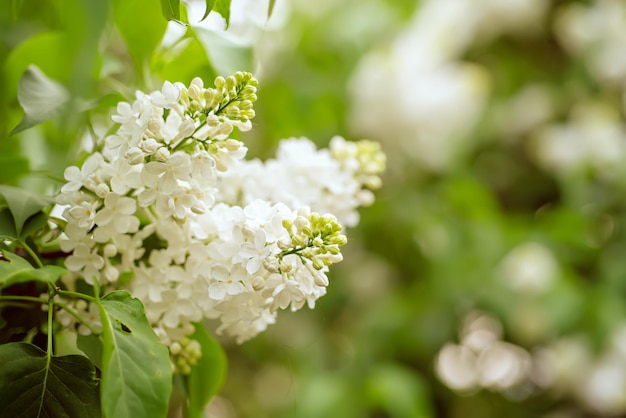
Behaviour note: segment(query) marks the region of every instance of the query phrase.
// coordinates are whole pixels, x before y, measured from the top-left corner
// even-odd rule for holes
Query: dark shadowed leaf
[[[3,207],[0,211],[0,238],[5,239],[14,240],[18,238],[17,233],[15,229],[15,222],[11,213],[8,207]]]
[[[14,218],[16,234],[20,237],[25,223],[30,217],[38,212],[43,208],[51,205],[55,201],[51,198],[43,196],[21,189],[8,186],[0,185],[0,193],[4,198],[6,204]]]
[[[48,219],[48,215],[42,212],[38,212],[27,219],[23,226],[21,233],[21,237],[27,237],[37,231],[43,228],[47,225]]]
[[[51,357],[49,363],[46,353],[34,345],[25,343],[10,343],[0,345],[0,401],[3,417],[101,417],[98,384],[95,375],[95,368],[86,357],[75,355],[59,357]]]

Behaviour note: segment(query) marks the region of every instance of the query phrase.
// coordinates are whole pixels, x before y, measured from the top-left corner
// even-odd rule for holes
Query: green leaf
[[[18,239],[18,235],[15,229],[15,222],[13,217],[8,207],[5,207],[0,210],[0,239],[6,239],[13,240]]]
[[[274,9],[275,3],[276,0],[271,0],[269,1],[268,10],[267,18],[269,21],[269,19],[272,15]]]
[[[24,225],[28,218],[40,211],[43,208],[51,205],[54,201],[52,198],[46,197],[21,189],[8,186],[0,185],[0,195],[3,196],[15,222],[15,228],[17,236],[21,236]]]
[[[57,266],[48,265],[41,268],[35,268],[25,259],[13,253],[3,250],[1,253],[5,260],[0,260],[0,288],[23,282],[33,281],[38,281],[48,283],[55,283],[67,270],[61,267]]]
[[[204,410],[209,401],[219,390],[223,384],[227,373],[227,358],[220,344],[209,334],[201,323],[195,324],[195,333],[190,338],[197,341],[201,345],[202,351],[202,356],[196,365],[192,367],[190,375],[186,377],[187,387],[189,402],[186,416],[189,418],[202,418]]]
[[[2,405],[2,416],[9,417],[101,417],[97,380],[95,376],[95,368],[85,356],[74,355],[48,358],[46,353],[34,345],[20,342],[0,345],[0,405]]]
[[[104,416],[111,418],[149,418],[166,417],[169,399],[172,389],[172,376],[169,357],[169,351],[158,339],[145,316],[143,305],[139,299],[133,298],[127,291],[114,291],[100,300],[100,311],[102,326],[103,349],[102,362],[102,401]]]
[[[188,82],[195,77],[199,77],[205,80],[214,80],[217,75],[214,69],[210,67],[207,54],[202,45],[196,38],[190,38],[186,40],[186,44],[181,51],[169,59],[165,60],[156,72],[163,80],[179,80]]]
[[[0,183],[6,183],[14,181],[21,176],[30,172],[30,162],[28,158],[20,155],[5,155],[0,156]]]
[[[395,417],[410,417],[429,418],[434,416],[430,402],[428,385],[419,375],[401,365],[391,363],[387,364],[381,363],[370,371],[364,386],[364,397],[374,408],[382,410]]]
[[[102,369],[102,362],[103,344],[101,336],[93,334],[84,335],[80,334],[77,337],[77,347],[86,354],[87,357],[100,369]]]
[[[225,37],[223,33],[198,27],[192,27],[193,32],[204,48],[218,74],[226,76],[234,73],[237,71],[253,71],[253,61],[252,48],[248,46],[243,46],[232,41]]]
[[[40,69],[31,64],[20,79],[18,87],[18,100],[24,111],[24,117],[17,127],[12,130],[11,135],[23,131],[40,123],[61,116],[70,101],[70,95],[63,85],[48,78]]]
[[[20,123],[12,130],[11,135],[23,131],[43,122],[60,117],[66,113],[69,107],[76,111],[81,112],[89,109],[95,107],[95,102],[91,103],[79,100],[72,104],[71,96],[67,90],[62,84],[50,79],[36,66],[30,65],[20,79],[18,87],[18,100],[24,111],[24,116]]]
[[[139,72],[145,71],[145,66],[150,60],[156,47],[160,44],[167,27],[167,20],[163,18],[157,4],[158,0],[113,0],[114,21],[119,31],[126,43],[129,53],[133,59]]]
[[[6,87],[5,95],[12,100],[16,97],[17,90],[20,78],[30,65],[35,65],[43,71],[47,76],[65,83],[71,78],[71,67],[66,63],[73,62],[73,50],[67,46],[72,44],[71,39],[67,34],[58,32],[44,32],[29,38],[13,49],[7,58],[6,63],[6,82],[3,87]]]
[[[228,28],[230,19],[230,14],[231,0],[216,0],[214,4],[213,10],[221,15],[225,20],[226,24],[226,28]]]
[[[24,238],[29,236],[35,232],[47,226],[48,219],[48,215],[41,211],[27,219],[22,229],[20,237]]]
[[[199,21],[201,21],[205,20],[213,9],[213,8],[215,4],[216,0],[206,0],[206,7],[205,12],[201,20]]]
[[[168,20],[180,21],[180,0],[161,0],[161,4],[163,16]]]

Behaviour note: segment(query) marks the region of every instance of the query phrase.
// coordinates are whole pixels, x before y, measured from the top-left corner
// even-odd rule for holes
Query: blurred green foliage
[[[443,344],[458,341],[458,329],[467,313],[478,308],[502,320],[505,340],[529,350],[548,345],[564,336],[581,335],[591,341],[595,354],[607,348],[611,334],[625,322],[626,270],[626,177],[619,166],[609,182],[592,169],[558,176],[534,160],[526,139],[501,142],[499,112],[523,87],[531,83],[545,84],[554,103],[553,122],[566,121],[574,102],[594,98],[618,110],[623,125],[622,90],[604,86],[589,71],[583,58],[569,56],[547,26],[544,32],[527,38],[503,35],[468,48],[463,59],[480,65],[489,71],[491,92],[479,122],[465,135],[470,146],[444,171],[432,173],[400,153],[390,153],[389,173],[373,207],[363,210],[360,226],[350,231],[344,262],[331,272],[331,286],[314,310],[280,314],[278,323],[254,340],[239,346],[225,339],[230,367],[226,385],[212,407],[216,417],[486,417],[589,416],[577,397],[568,392],[537,391],[517,400],[485,389],[459,395],[440,382],[434,370],[435,359]],[[154,89],[164,80],[189,82],[195,75],[207,80],[228,70],[252,70],[263,50],[235,44],[203,29],[189,29],[183,42],[164,49],[160,44],[167,27],[158,0],[66,1],[45,0],[11,1],[9,7],[0,8],[0,113],[0,182],[50,194],[57,188],[64,168],[76,162],[85,136],[104,136],[97,126],[120,99],[132,97],[136,89]],[[348,0],[337,3],[322,1],[314,13],[300,1],[294,1],[286,26],[271,35],[290,40],[263,64],[254,130],[243,135],[252,156],[271,157],[280,138],[305,135],[323,146],[336,133],[355,140],[355,129],[349,122],[350,92],[347,87],[361,57],[372,49],[385,48],[420,7],[415,1]],[[98,107],[83,114],[72,113],[11,137],[9,133],[23,117],[16,96],[20,75],[33,63],[49,77],[63,84],[75,98],[100,100]],[[496,268],[510,251],[524,242],[542,243],[557,259],[561,277],[542,294],[523,294],[497,279]],[[556,1],[548,15],[552,18],[558,6],[574,2]],[[380,110],[373,104],[370,117],[377,118]]]

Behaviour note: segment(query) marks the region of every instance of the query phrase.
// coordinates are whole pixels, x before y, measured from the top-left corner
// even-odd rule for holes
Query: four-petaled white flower
[[[136,211],[136,201],[131,198],[121,196],[115,193],[109,193],[104,200],[105,207],[98,212],[95,217],[95,222],[99,228],[112,227],[115,232],[122,234],[129,233],[133,233],[137,231],[139,227],[139,220],[133,215]]]
[[[226,295],[236,295],[241,293],[244,291],[244,287],[241,281],[244,277],[243,272],[235,270],[231,272],[225,265],[216,265],[211,270],[211,277],[216,281],[208,288],[208,294],[210,298],[217,300],[223,300]]]
[[[251,239],[241,244],[239,249],[238,256],[244,261],[246,270],[248,274],[253,275],[258,272],[263,264],[264,260],[268,258],[272,253],[272,247],[266,244],[266,235],[264,231],[259,229],[253,232],[251,231],[247,233]]]
[[[189,156],[186,154],[178,153],[171,156],[165,162],[157,161],[152,161],[146,164],[142,171],[142,178],[146,185],[150,187],[158,187],[161,193],[168,195],[172,194],[178,185],[178,180],[185,181],[189,179]]]
[[[87,246],[83,244],[79,244],[74,250],[72,254],[68,256],[65,263],[67,268],[71,271],[77,272],[83,270],[84,279],[89,283],[93,283],[93,277],[97,278],[100,276],[99,271],[104,265],[104,258],[97,253],[97,249],[91,249]]]

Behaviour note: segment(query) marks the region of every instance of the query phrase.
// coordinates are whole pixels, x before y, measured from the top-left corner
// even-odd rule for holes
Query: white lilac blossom
[[[620,0],[594,0],[585,4],[581,3],[573,3],[562,6],[559,10],[555,24],[555,32],[560,42],[568,52],[575,56],[585,58],[584,62],[594,77],[605,84],[622,87],[626,81],[626,57],[623,52],[623,46],[626,41],[626,3]]]
[[[483,67],[467,60],[465,53],[474,44],[488,41],[504,33],[510,33],[516,36],[534,32],[543,25],[549,3],[542,0],[428,0],[421,3],[405,28],[389,44],[365,54],[351,76],[350,85],[351,98],[350,121],[353,131],[380,141],[388,141],[390,149],[418,163],[422,169],[433,171],[445,171],[473,145],[467,140],[483,113],[489,94],[491,80],[488,71]],[[376,109],[377,118],[371,118],[371,109]]]
[[[284,141],[275,160],[244,162],[247,149],[241,141],[229,137],[233,129],[250,130],[257,82],[249,73],[238,72],[231,77],[217,77],[214,88],[205,88],[201,79],[193,79],[189,86],[165,81],[162,90],[147,94],[138,92],[134,103],[120,103],[112,119],[120,125],[116,132],[104,139],[99,149],[80,167],[69,167],[65,172],[67,183],[62,188],[57,201],[66,206],[63,215],[68,222],[60,247],[70,253],[65,265],[72,272],[64,278],[64,286],[72,288],[79,279],[91,284],[97,281],[103,290],[126,289],[142,301],[147,317],[163,343],[169,346],[176,366],[183,374],[198,357],[196,344],[187,340],[194,323],[210,317],[221,321],[217,333],[224,332],[242,342],[258,334],[275,321],[278,310],[314,307],[316,300],[327,292],[329,266],[342,260],[340,248],[347,241],[340,221],[351,226],[358,222],[357,207],[373,202],[372,189],[379,187],[385,160],[378,144],[366,140],[354,144],[336,136],[327,150],[317,150],[311,141],[303,138]]]
[[[458,392],[467,393],[483,388],[493,391],[501,392],[513,397],[527,396],[529,393],[518,391],[530,378],[532,363],[531,355],[521,347],[502,340],[502,326],[498,319],[481,312],[471,312],[465,319],[460,331],[460,344],[446,343],[438,353],[435,363],[435,369],[438,377],[445,385]]]
[[[370,141],[349,142],[337,136],[331,139],[329,149],[317,150],[314,144],[306,138],[291,138],[280,142],[276,158],[263,163],[259,160],[239,161],[237,168],[220,177],[223,194],[222,198],[232,204],[245,205],[256,199],[263,199],[275,202],[282,202],[292,207],[308,206],[313,210],[323,213],[327,212],[332,213],[346,226],[355,226],[360,219],[356,208],[373,203],[372,191],[380,186],[380,172],[385,168],[385,158],[378,143]]]
[[[572,110],[570,119],[564,123],[546,125],[536,131],[533,141],[530,145],[533,156],[542,167],[559,175],[571,175],[591,169],[603,178],[615,178],[626,158],[626,130],[623,125],[619,113],[609,106],[600,102],[585,102],[575,106]]]

